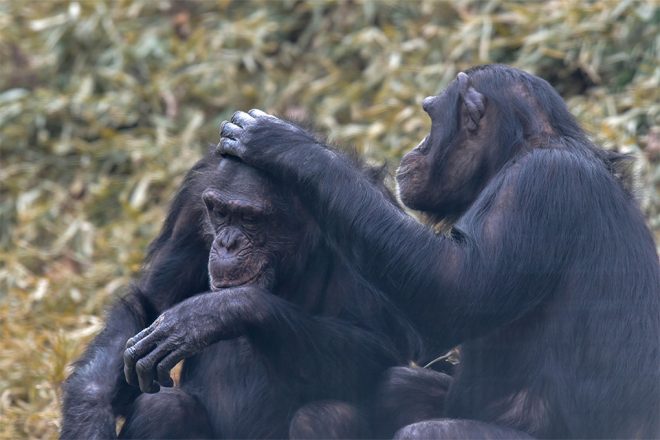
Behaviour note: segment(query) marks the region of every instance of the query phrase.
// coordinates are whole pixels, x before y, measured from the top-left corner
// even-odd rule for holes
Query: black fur
[[[290,123],[253,111],[224,126],[219,151],[241,157],[245,162],[294,185],[326,234],[333,238],[363,276],[387,294],[441,350],[461,344],[462,362],[444,404],[443,422],[427,422],[402,431],[401,437],[500,438],[525,433],[544,438],[648,438],[660,436],[660,269],[654,241],[635,200],[617,177],[621,158],[594,147],[548,82],[507,66],[482,66],[466,72],[476,92],[462,90],[486,110],[467,114],[457,80],[442,94],[424,102],[433,122],[429,137],[404,158],[398,178],[403,200],[435,220],[457,219],[451,235],[440,235],[394,208],[373,185],[344,161],[320,147],[312,136]]]
[[[308,256],[292,274],[282,274],[271,292],[247,286],[209,293],[208,262],[210,242],[201,194],[208,188],[226,188],[228,178],[219,171],[221,162],[241,176],[241,169],[252,171],[236,161],[211,154],[190,170],[173,202],[160,235],[152,242],[142,274],[129,295],[110,310],[105,329],[90,345],[65,383],[62,438],[114,438],[116,415],[127,417],[121,437],[180,437],[267,438],[303,435],[331,436],[336,435],[365,436],[371,429],[368,409],[380,374],[388,367],[418,356],[421,349],[420,338],[394,305],[350,267],[332,244],[320,236],[299,236],[300,248],[309,252]],[[122,356],[127,340],[147,327],[157,329],[164,324],[183,339],[215,327],[215,337],[204,339],[205,347],[185,359],[179,386],[144,395],[124,379]],[[382,184],[370,177],[370,183],[380,188],[381,196],[387,193]],[[353,161],[348,161],[361,176],[367,173]],[[288,209],[297,209],[292,197]]]

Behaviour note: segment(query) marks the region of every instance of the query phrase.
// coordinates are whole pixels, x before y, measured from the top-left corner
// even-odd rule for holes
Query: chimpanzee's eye
[[[209,215],[212,221],[216,223],[224,221],[224,220],[226,216],[226,210],[217,204],[209,208]]]

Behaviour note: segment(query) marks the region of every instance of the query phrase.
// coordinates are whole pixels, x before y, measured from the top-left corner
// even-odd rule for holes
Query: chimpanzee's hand
[[[315,138],[297,125],[268,114],[260,110],[251,110],[246,113],[241,111],[235,112],[230,121],[223,121],[220,128],[221,140],[218,146],[218,153],[235,156],[246,163],[256,167],[270,171],[286,172],[290,162],[286,158],[288,152],[295,150],[298,157],[304,152],[309,150],[310,146],[319,145]]]
[[[128,340],[124,354],[124,371],[126,380],[130,385],[138,386],[144,393],[154,393],[159,391],[159,385],[171,387],[173,382],[169,374],[171,369],[180,361],[200,351],[219,340],[237,337],[244,333],[246,322],[241,319],[240,306],[249,301],[250,295],[237,291],[224,293],[216,292],[199,295],[188,299],[167,310],[160,315],[153,324]]]

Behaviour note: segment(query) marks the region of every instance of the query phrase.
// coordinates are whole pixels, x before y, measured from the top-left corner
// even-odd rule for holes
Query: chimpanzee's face
[[[209,228],[213,239],[210,251],[208,265],[211,289],[215,290],[244,285],[256,285],[268,289],[272,288],[278,277],[293,276],[293,266],[313,247],[308,234],[311,222],[295,197],[277,188],[273,181],[261,173],[233,159],[222,159],[219,164],[213,186],[205,190],[202,196],[206,209]]]
[[[475,200],[481,189],[486,173],[488,141],[480,138],[484,132],[469,131],[464,125],[465,114],[455,81],[440,95],[426,98],[423,103],[423,107],[431,119],[431,129],[429,134],[413,149],[402,158],[396,177],[399,195],[403,203],[410,208],[432,214],[436,217],[456,217],[463,213]]]

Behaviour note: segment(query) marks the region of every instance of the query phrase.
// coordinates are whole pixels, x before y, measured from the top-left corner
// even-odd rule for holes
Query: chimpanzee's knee
[[[329,439],[352,438],[363,438],[369,436],[370,431],[368,421],[357,407],[342,401],[318,401],[305,405],[295,413],[290,424],[289,439]]]
[[[131,411],[127,417],[118,438],[151,438],[174,439],[207,438],[213,438],[213,433],[205,410],[195,398],[178,388],[161,388],[160,392],[153,394],[142,394],[136,400]]]

